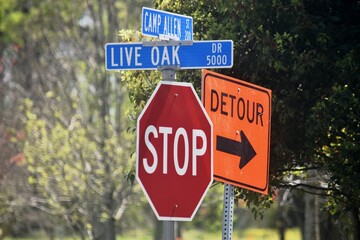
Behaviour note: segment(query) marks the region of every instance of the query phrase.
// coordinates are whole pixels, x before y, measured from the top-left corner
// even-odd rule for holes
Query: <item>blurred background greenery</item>
[[[146,6],[192,16],[194,20],[194,40],[232,39],[234,43],[234,67],[218,72],[271,89],[273,94],[272,111],[270,182],[269,196],[265,196],[237,188],[234,228],[234,239],[359,239],[360,233],[360,158],[359,154],[360,38],[360,1],[306,0],[281,0],[265,1],[245,0],[227,1],[201,0],[197,1],[183,0],[108,0],[104,1],[56,0],[0,0],[0,239],[68,239],[161,239],[161,227],[134,178],[136,119],[162,75],[157,71],[107,72],[104,67],[104,45],[109,42],[140,41],[144,38],[140,33],[142,7]],[[222,185],[214,183],[193,221],[179,224],[177,234],[185,239],[219,239],[221,235]],[[177,80],[191,82],[200,94],[201,70],[187,70],[178,72]]]

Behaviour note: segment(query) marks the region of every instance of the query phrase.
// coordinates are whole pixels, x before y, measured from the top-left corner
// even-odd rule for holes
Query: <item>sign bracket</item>
[[[175,81],[176,79],[176,72],[181,69],[179,65],[172,65],[170,66],[159,66],[157,69],[157,70],[162,72],[162,80],[169,81]]]
[[[143,41],[142,44],[145,47],[164,46],[192,46],[194,41],[190,40],[174,41],[176,40],[162,40],[160,41]]]
[[[158,38],[161,40],[171,40],[180,41],[180,38],[176,36],[167,35],[161,34],[160,33]]]

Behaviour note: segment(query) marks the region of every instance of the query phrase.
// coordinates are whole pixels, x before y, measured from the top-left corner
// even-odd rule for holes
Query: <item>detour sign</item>
[[[203,69],[202,84],[202,102],[213,123],[214,132],[213,136],[214,146],[214,179],[261,193],[268,194],[270,142],[271,116],[271,90],[240,80]]]

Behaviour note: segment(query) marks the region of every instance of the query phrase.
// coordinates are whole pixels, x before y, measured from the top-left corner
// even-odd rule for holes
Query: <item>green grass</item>
[[[238,230],[234,231],[233,234],[232,240],[280,240],[278,233],[276,229],[271,229],[249,228],[251,229]],[[193,229],[195,230],[188,230],[184,231],[182,240],[218,240],[222,238],[222,232],[207,232],[199,230]],[[117,236],[117,240],[152,240],[152,231],[142,231],[138,230],[136,231],[132,231],[123,236]],[[285,239],[288,240],[301,240],[301,234],[299,229],[287,229]],[[15,238],[17,239],[9,238],[5,238],[5,240],[48,240],[47,237],[37,235],[37,236],[25,238]],[[79,240],[74,238],[69,237],[63,238],[56,238],[56,240]]]
[[[234,231],[232,237],[233,240],[280,240],[278,233],[276,229],[256,229],[245,229],[241,231]],[[222,238],[222,233],[220,232],[211,233],[207,232],[203,232],[198,230],[192,230],[184,232],[183,240],[218,240]],[[299,229],[287,229],[285,239],[290,240],[301,240],[301,235]]]
[[[152,235],[153,237],[153,233],[150,231],[144,231],[138,230],[136,231],[132,231],[128,233],[123,236],[117,236],[117,240],[153,240]]]

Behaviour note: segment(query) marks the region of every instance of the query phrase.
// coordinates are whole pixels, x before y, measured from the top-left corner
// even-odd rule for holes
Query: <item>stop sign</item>
[[[138,119],[137,126],[137,146],[136,179],[140,184],[154,212],[159,220],[184,221],[191,221],[202,201],[213,180],[212,147],[212,134],[213,130],[212,123],[202,105],[195,91],[190,83],[172,82],[162,81],[157,86]]]

